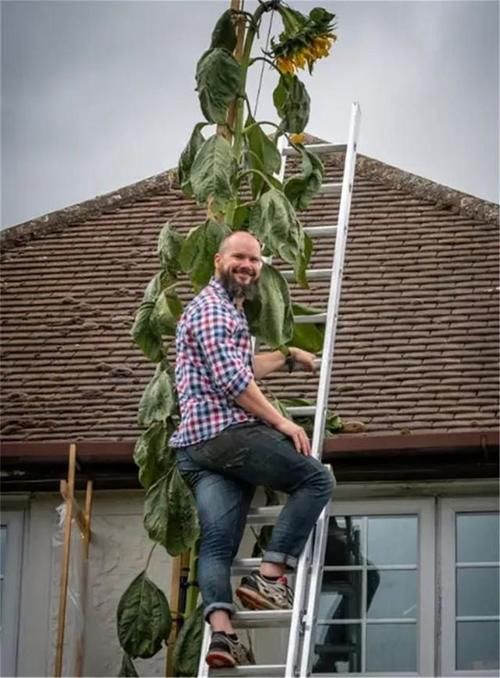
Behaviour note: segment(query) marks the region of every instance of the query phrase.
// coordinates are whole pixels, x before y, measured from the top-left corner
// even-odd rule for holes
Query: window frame
[[[436,547],[440,557],[440,599],[441,603],[440,612],[440,675],[453,676],[467,678],[474,676],[498,676],[498,669],[485,670],[459,670],[455,668],[456,648],[456,537],[455,522],[457,513],[472,513],[495,512],[499,511],[498,497],[489,496],[487,497],[453,497],[440,499],[439,514],[439,542]]]
[[[406,515],[410,514],[417,515],[418,519],[417,568],[417,595],[418,605],[417,628],[417,672],[337,673],[330,675],[350,677],[371,675],[403,678],[405,676],[435,676],[435,639],[434,635],[435,625],[436,584],[435,569],[435,498],[425,498],[357,499],[341,499],[332,502],[330,510],[331,515],[342,516]],[[424,558],[425,553],[432,553],[432,558]],[[330,674],[313,674],[320,676],[325,676]]]
[[[23,564],[24,519],[24,510],[2,510],[0,524],[7,526],[7,535],[5,561],[4,583],[8,581],[8,587],[4,585],[2,606],[4,616],[2,628],[2,642],[1,675],[17,676],[21,595],[21,588]]]

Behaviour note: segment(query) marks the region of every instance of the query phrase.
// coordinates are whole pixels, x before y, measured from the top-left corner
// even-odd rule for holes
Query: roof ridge
[[[65,207],[47,214],[10,227],[0,231],[0,245],[2,250],[6,251],[17,245],[38,235],[57,231],[76,222],[97,216],[106,210],[115,209],[162,189],[169,191],[175,183],[177,169],[173,168],[82,202]],[[475,220],[498,224],[500,217],[500,205],[457,190],[362,154],[357,154],[357,170],[364,176],[389,185],[394,188],[406,191],[421,199],[434,203],[438,206]],[[345,152],[334,152],[331,156],[337,166],[341,165]]]
[[[500,206],[497,204],[439,183],[362,154],[358,154],[356,169],[366,178],[371,178],[387,184],[393,188],[406,191],[418,198],[435,204],[439,208],[449,209],[460,215],[477,221],[498,224],[500,217]],[[342,153],[335,158],[336,163],[340,164]]]

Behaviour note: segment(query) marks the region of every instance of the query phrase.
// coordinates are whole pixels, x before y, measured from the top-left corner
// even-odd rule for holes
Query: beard
[[[233,271],[226,269],[219,272],[219,278],[221,283],[231,297],[247,300],[253,300],[257,293],[257,281],[254,277],[249,283],[243,284],[238,282],[235,277],[235,273],[239,272],[240,268]],[[246,270],[242,269],[242,272],[247,272]]]

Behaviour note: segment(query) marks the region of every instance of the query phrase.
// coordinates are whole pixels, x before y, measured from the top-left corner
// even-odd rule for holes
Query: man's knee
[[[318,492],[320,493],[324,500],[325,504],[332,498],[334,490],[336,486],[336,482],[335,477],[332,471],[329,467],[322,466],[321,470],[318,474],[316,482]]]

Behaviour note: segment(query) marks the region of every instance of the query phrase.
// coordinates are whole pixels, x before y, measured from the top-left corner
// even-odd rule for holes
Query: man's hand
[[[309,439],[304,429],[293,422],[285,418],[275,427],[282,433],[292,438],[293,442],[298,453],[308,456],[311,454],[311,447]]]
[[[293,359],[299,368],[305,371],[316,372],[316,368],[314,362],[316,360],[316,356],[313,354],[298,348],[294,347],[290,347],[289,351]]]

